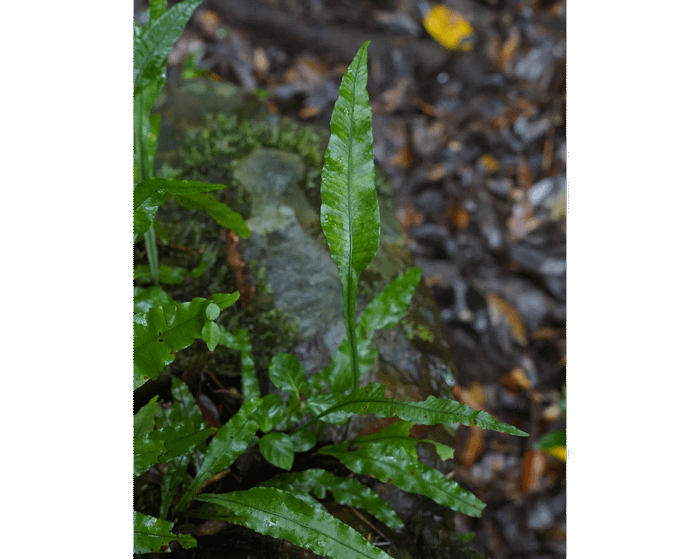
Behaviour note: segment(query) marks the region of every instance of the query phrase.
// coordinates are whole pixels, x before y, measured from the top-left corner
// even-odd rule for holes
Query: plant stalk
[[[347,296],[348,301],[345,310],[346,327],[348,340],[350,346],[353,381],[352,386],[353,391],[357,390],[359,386],[359,361],[357,349],[355,313],[356,291],[356,284],[349,279],[348,284],[349,286]]]

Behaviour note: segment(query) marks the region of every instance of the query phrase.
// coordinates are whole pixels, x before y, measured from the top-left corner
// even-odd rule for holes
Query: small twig
[[[363,522],[371,529],[376,532],[376,533],[390,544],[393,544],[393,541],[374,525],[366,518],[354,508],[350,506],[350,510]]]

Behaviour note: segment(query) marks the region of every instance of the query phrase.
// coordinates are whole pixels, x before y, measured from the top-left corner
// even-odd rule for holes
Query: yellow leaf
[[[473,48],[473,44],[469,41],[473,33],[473,29],[469,22],[460,14],[442,5],[436,5],[427,13],[423,19],[423,23],[426,30],[437,42],[446,48],[452,50],[467,51]]]
[[[564,462],[566,462],[567,455],[565,446],[557,446],[541,449],[546,453]]]

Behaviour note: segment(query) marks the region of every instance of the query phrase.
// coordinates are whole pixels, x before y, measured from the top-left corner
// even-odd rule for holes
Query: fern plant
[[[337,503],[363,509],[390,528],[402,527],[402,520],[380,495],[356,479],[338,476],[323,468],[293,470],[297,453],[330,457],[360,476],[369,476],[471,516],[479,516],[485,505],[472,493],[419,460],[416,447],[419,441],[408,434],[413,425],[462,424],[527,437],[527,433],[458,402],[431,397],[421,402],[405,402],[385,397],[385,385],[374,383],[361,386],[378,352],[371,344],[375,330],[395,326],[404,313],[422,276],[419,268],[411,268],[382,291],[357,318],[355,305],[359,276],[373,258],[379,245],[380,225],[375,183],[371,113],[366,85],[368,41],[362,45],[343,78],[331,122],[331,135],[322,172],[321,224],[342,283],[346,333],[330,365],[309,377],[296,356],[282,352],[272,359],[267,373],[277,392],[262,396],[250,355],[250,341],[245,331],[229,332],[215,322],[222,309],[237,302],[238,294],[213,294],[210,299],[199,298],[187,303],[175,303],[159,287],[139,292],[134,321],[134,388],[155,377],[174,359],[174,353],[202,337],[212,351],[219,343],[240,350],[242,355],[241,376],[242,406],[220,429],[207,428],[187,386],[177,378],[172,378],[173,405],[160,408],[155,397],[134,415],[134,475],[164,463],[159,518],[134,511],[134,553],[166,550],[170,541],[177,540],[184,548],[197,545],[193,536],[173,533],[174,522],[185,518],[218,519],[247,527],[261,534],[281,538],[321,555],[341,559],[391,557],[326,510],[320,502],[330,492]],[[151,226],[158,206],[166,197],[194,196],[221,186],[157,179],[143,175],[135,189],[134,230],[144,234]],[[219,494],[206,492],[206,488],[226,476],[236,459],[256,448],[266,461],[285,472],[262,481],[252,488]],[[354,436],[348,426],[353,416],[369,414],[399,420],[374,435]],[[448,456],[451,450],[433,441],[422,441],[434,445],[441,456]],[[244,224],[230,218],[225,224],[245,233]],[[340,439],[327,437],[328,432],[344,434]]]
[[[193,181],[181,181],[154,177],[153,169],[160,123],[159,114],[151,114],[151,110],[165,82],[167,56],[193,13],[202,0],[184,0],[167,11],[167,0],[151,0],[149,12],[149,21],[143,26],[134,21],[134,58],[133,79],[134,101],[134,242],[142,238],[145,242],[151,275],[157,285],[159,278],[159,271],[155,232],[153,221],[158,208],[166,199],[173,198],[185,207],[205,210],[223,226],[235,231],[245,239],[250,233],[241,216],[206,193],[223,188],[225,185],[216,185]]]

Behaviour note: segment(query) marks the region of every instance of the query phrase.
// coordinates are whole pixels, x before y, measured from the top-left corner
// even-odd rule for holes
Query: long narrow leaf
[[[268,487],[256,487],[249,490],[218,495],[212,494],[198,495],[197,500],[217,505],[231,512],[231,514],[222,513],[214,517],[245,526],[261,534],[284,539],[320,555],[337,559],[391,559],[391,557],[368,542],[357,532],[321,508],[311,506],[288,492]]]
[[[173,179],[167,179],[156,177],[139,182],[134,188],[134,193],[133,206],[135,210],[149,197],[156,193],[167,194],[172,196],[186,194],[193,194],[201,192],[207,192],[224,189],[226,185],[209,183],[197,181]]]
[[[418,443],[432,445],[442,460],[450,459],[454,457],[454,448],[444,444],[428,439],[419,439],[410,436],[410,430],[413,425],[411,422],[401,420],[388,426],[380,432],[362,436],[355,438],[351,441],[351,445],[372,444],[390,444],[393,446],[399,446],[405,450],[414,457],[419,457],[416,448]]]
[[[204,182],[157,178],[150,178],[140,182],[134,187],[133,200],[134,222],[134,237],[148,230],[153,223],[158,207],[164,202],[167,197],[173,197],[177,195],[192,194],[222,189],[226,185],[204,183]]]
[[[134,438],[139,437],[140,438],[145,436],[154,429],[155,418],[159,411],[159,407],[157,402],[158,396],[156,395],[144,406],[140,408],[138,412],[134,416]]]
[[[310,469],[303,471],[278,475],[273,479],[263,482],[262,486],[273,487],[287,491],[316,506],[321,506],[319,502],[312,499],[307,500],[308,494],[313,493],[318,499],[326,499],[326,491],[331,491],[336,502],[340,504],[365,509],[391,528],[396,529],[404,525],[394,510],[374,491],[351,478],[340,477],[321,469]]]
[[[246,401],[238,412],[227,422],[221,427],[209,445],[203,463],[189,489],[182,497],[177,509],[182,510],[184,506],[192,497],[203,483],[213,476],[229,467],[248,447],[251,439],[258,429],[258,424],[249,417],[261,403],[261,399],[255,398]]]
[[[242,238],[248,238],[250,234],[250,230],[240,214],[231,209],[229,206],[218,201],[214,197],[209,194],[203,193],[187,194],[174,196],[174,199],[182,206],[189,209],[203,209],[222,226],[235,232]]]
[[[174,376],[171,389],[173,397],[172,406],[161,410],[162,414],[158,423],[164,427],[177,425],[183,423],[191,424],[199,429],[204,431],[204,423],[200,409],[186,384]],[[182,483],[190,479],[187,474],[187,466],[192,460],[197,467],[201,466],[201,458],[203,457],[205,448],[200,449],[195,446],[195,449],[173,459],[170,463],[161,483],[161,502],[160,517],[166,517],[173,501]]]
[[[241,358],[241,377],[242,393],[245,398],[253,397],[256,398],[260,396],[260,391],[253,358],[253,353],[248,331],[244,329],[235,329],[231,333],[221,327],[222,334],[220,343],[225,346],[240,352]]]
[[[321,213],[321,224],[329,246],[331,255],[338,268],[343,289],[346,329],[352,354],[353,387],[357,388],[359,377],[355,347],[355,304],[359,275],[369,264],[376,253],[379,243],[379,210],[375,186],[373,140],[371,121],[371,110],[366,86],[367,80],[367,50],[369,42],[364,42],[341,81],[339,96],[334,108],[330,125],[331,133],[323,167],[321,191],[322,200]]]
[[[134,65],[133,69],[134,89],[134,94],[138,94],[150,81],[159,77],[164,73],[167,56],[193,13],[202,0],[184,0],[174,6],[155,20],[148,23],[144,31],[138,37],[134,37]]]
[[[203,428],[204,424],[200,408],[199,408],[186,383],[175,376],[172,380],[171,390],[173,397],[173,401],[171,406],[162,410],[163,412],[162,427],[173,426],[183,422],[191,423],[196,426]]]
[[[408,269],[399,277],[393,281],[379,294],[373,299],[363,312],[357,328],[363,331],[360,336],[370,337],[376,330],[396,326],[408,307],[421,277],[422,272],[420,268],[413,267]]]
[[[309,407],[316,416],[330,422],[344,421],[351,414],[374,414],[382,418],[397,417],[418,424],[431,425],[447,423],[458,423],[506,433],[519,436],[530,436],[525,432],[505,423],[500,422],[487,412],[475,410],[468,406],[452,400],[441,399],[431,396],[420,402],[405,402],[384,397],[386,386],[374,382],[351,393],[347,396],[330,394],[309,398]]]
[[[153,466],[161,462],[160,457],[166,450],[163,441],[152,439],[148,436],[143,437],[134,438],[133,453],[133,476],[139,476]]]
[[[438,471],[425,465],[401,448],[382,445],[367,445],[351,452],[339,447],[330,446],[321,448],[318,452],[336,457],[351,470],[362,475],[371,475],[386,483],[390,482],[405,491],[424,495],[439,503],[470,516],[479,516],[485,505],[472,493],[464,489],[455,482],[447,479]]]

